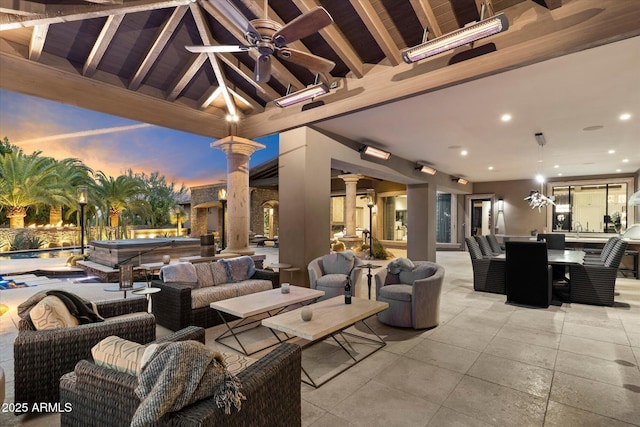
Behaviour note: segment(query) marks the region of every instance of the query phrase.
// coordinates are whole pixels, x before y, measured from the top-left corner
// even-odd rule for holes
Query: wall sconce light
[[[469,181],[461,177],[455,177],[451,179],[453,180],[451,181],[464,185],[466,185],[468,182]]]
[[[431,175],[435,175],[437,171],[435,169],[428,165],[420,162],[417,162],[415,169],[423,173]]]
[[[499,198],[498,201],[498,212],[504,212],[504,200],[501,198]]]
[[[428,41],[426,40],[419,45],[403,50],[402,55],[404,61],[410,64],[418,61],[476,41],[501,32],[506,31],[509,27],[508,19],[504,13],[499,14],[478,22],[470,24],[460,29]]]
[[[361,153],[364,155],[373,157],[385,160],[388,160],[391,155],[391,153],[386,151],[369,145],[365,145],[361,150]]]
[[[315,79],[314,84],[310,85],[305,88],[290,94],[291,84],[287,89],[287,94],[280,98],[274,100],[274,104],[279,107],[283,108],[309,100],[325,94],[329,93],[330,87],[325,83],[319,81],[319,73]]]

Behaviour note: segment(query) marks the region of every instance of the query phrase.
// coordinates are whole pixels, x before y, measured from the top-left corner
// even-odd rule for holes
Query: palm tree
[[[82,185],[87,186],[91,185],[93,181],[89,174],[93,174],[93,170],[86,166],[79,159],[71,158],[67,158],[56,162],[61,183],[64,187],[66,192],[73,196],[76,192],[78,186]],[[63,204],[59,204],[50,207],[50,224],[56,224],[61,221]],[[72,204],[66,206],[70,208],[67,212],[67,217],[77,210],[77,204],[74,197]]]
[[[143,184],[138,180],[132,178],[125,175],[121,175],[116,178],[105,175],[101,170],[96,177],[96,183],[92,186],[93,200],[97,200],[102,212],[108,212],[109,224],[113,227],[118,227],[120,215],[125,209],[129,210],[133,213],[140,213],[145,216],[149,210],[147,201],[139,197],[145,194],[146,190]]]
[[[27,156],[18,146],[11,146],[11,151],[0,156],[0,204],[6,211],[6,215],[9,219],[11,228],[24,228],[24,220],[28,207],[33,207],[37,210],[40,206],[71,203],[73,198],[68,192],[64,191],[64,187],[61,183],[58,169],[54,159],[41,156],[41,151],[37,151]]]

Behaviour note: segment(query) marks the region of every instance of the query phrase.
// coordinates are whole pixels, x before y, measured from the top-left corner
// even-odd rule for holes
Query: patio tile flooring
[[[504,296],[473,291],[471,266],[467,252],[437,252],[437,260],[446,270],[441,302],[441,324],[433,330],[420,331],[392,328],[370,318],[369,325],[387,341],[387,346],[318,389],[302,385],[302,426],[308,426],[522,426],[640,426],[640,281],[621,278],[617,281],[616,307],[601,307],[567,304],[545,310],[507,305]],[[0,363],[7,375],[7,402],[13,402],[13,359],[11,343],[15,336],[14,317],[4,315],[0,321]],[[59,415],[31,417],[1,413],[0,425],[54,426],[59,424]],[[341,355],[327,346],[316,348],[304,356],[311,369],[325,369],[326,362],[341,363]],[[68,285],[86,292],[88,297],[115,298],[114,294],[101,293],[102,284]],[[217,350],[230,351],[212,341],[223,329],[216,327],[207,330],[207,345]],[[366,296],[366,280],[356,285],[357,296]],[[169,332],[158,327],[159,337]]]

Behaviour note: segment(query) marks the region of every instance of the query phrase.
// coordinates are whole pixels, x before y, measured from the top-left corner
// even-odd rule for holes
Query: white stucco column
[[[222,252],[246,255],[250,255],[255,252],[248,247],[250,224],[250,200],[249,177],[249,158],[255,151],[265,148],[265,145],[237,136],[230,136],[212,143],[210,147],[222,150],[227,155],[227,222],[228,226],[226,232],[227,236],[226,247]]]

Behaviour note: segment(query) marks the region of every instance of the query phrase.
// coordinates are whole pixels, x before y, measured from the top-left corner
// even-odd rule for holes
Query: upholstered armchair
[[[147,312],[147,300],[143,297],[96,302],[98,313],[105,318],[104,322],[83,324],[76,326],[54,329],[36,330],[29,317],[20,320],[18,327],[18,335],[14,342],[15,402],[26,403],[31,407],[33,403],[44,402],[54,403],[59,401],[59,380],[62,375],[73,370],[77,362],[91,357],[91,348],[104,338],[113,335],[142,344],[153,341],[156,336],[155,317]]]
[[[439,324],[439,309],[441,292],[445,271],[443,266],[427,261],[413,261],[414,268],[403,270],[396,274],[389,271],[389,268],[378,271],[375,276],[376,290],[376,300],[389,303],[389,308],[378,314],[378,319],[385,324],[402,327],[410,327],[416,329],[433,328]]]
[[[480,247],[475,239],[468,237],[465,240],[470,256],[472,265],[474,281],[474,290],[478,291],[505,294],[505,264],[504,260],[497,260],[492,257],[483,256]]]
[[[357,282],[362,274],[362,269],[357,267],[364,263],[351,251],[345,251],[332,253],[313,259],[308,265],[308,270],[311,288],[324,291],[325,295],[318,300],[329,299],[343,294],[347,276],[351,277],[351,292],[354,296]]]
[[[618,238],[615,242],[602,265],[570,265],[570,292],[569,297],[571,302],[577,303],[612,306],[614,303],[615,287],[615,283],[619,266],[627,246],[627,242]]]
[[[506,290],[507,302],[547,308],[550,304],[552,299],[552,268],[548,264],[547,246],[545,242],[515,242],[507,241],[506,246]]]

